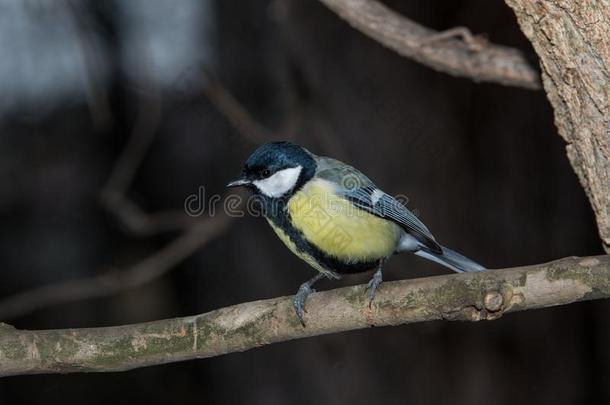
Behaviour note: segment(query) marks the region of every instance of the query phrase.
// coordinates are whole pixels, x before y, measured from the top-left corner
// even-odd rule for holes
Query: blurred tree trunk
[[[583,186],[595,212],[599,231],[605,250],[610,253],[610,22],[610,2],[603,0],[506,0],[507,4],[514,10],[522,30],[532,43],[540,59],[544,87],[555,113],[555,122],[560,134],[567,143],[567,155]]]

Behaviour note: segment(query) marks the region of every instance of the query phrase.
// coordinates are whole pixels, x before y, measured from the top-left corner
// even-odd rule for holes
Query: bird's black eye
[[[265,177],[265,178],[270,176],[271,174],[271,170],[269,169],[264,169],[262,172],[262,176]]]

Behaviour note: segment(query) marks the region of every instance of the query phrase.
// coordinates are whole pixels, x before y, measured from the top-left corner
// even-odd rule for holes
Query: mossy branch
[[[294,313],[290,296],[240,304],[199,315],[131,325],[97,328],[29,331],[16,329],[0,322],[0,377],[23,374],[120,371],[159,364],[214,356],[247,350],[272,343],[375,326],[384,326],[435,320],[461,320],[472,321],[496,319],[506,313],[610,297],[610,255],[584,258],[571,257],[545,264],[475,273],[449,275],[383,283],[371,308],[362,285],[312,294],[307,302],[306,327],[302,327]]]

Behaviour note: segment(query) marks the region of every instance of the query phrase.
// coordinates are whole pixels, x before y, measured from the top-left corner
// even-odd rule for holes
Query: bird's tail
[[[448,248],[442,246],[442,253],[435,253],[424,247],[414,253],[419,256],[438,263],[451,269],[456,272],[476,272],[486,270],[483,266]]]

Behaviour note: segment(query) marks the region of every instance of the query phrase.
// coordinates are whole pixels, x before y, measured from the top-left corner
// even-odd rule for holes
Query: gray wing
[[[434,252],[441,253],[442,249],[426,226],[409,210],[396,199],[377,188],[374,183],[363,174],[354,168],[334,159],[319,157],[318,162],[318,170],[315,176],[331,181],[337,185],[339,193],[357,207],[380,217],[394,221],[402,227],[408,233],[415,237],[424,245]]]

